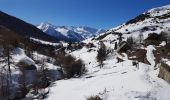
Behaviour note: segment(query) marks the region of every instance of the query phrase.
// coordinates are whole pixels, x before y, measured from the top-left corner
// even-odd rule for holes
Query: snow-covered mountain
[[[131,35],[135,37],[136,36],[140,34],[138,33],[142,33],[146,39],[146,37],[147,37],[149,33],[158,33],[158,34],[163,31],[167,31],[170,30],[170,5],[165,6],[156,8],[154,8],[152,9],[139,15],[133,19],[130,20],[125,23],[124,23],[121,25],[111,29],[106,33],[115,32],[119,32],[125,34],[124,36],[131,36]]]
[[[64,41],[80,41],[87,38],[95,36],[101,33],[103,33],[107,30],[101,29],[97,29],[89,27],[83,26],[76,27],[72,26],[56,26],[51,24],[47,22],[43,22],[45,23],[41,23],[40,25],[36,26],[44,32],[52,36],[53,36],[58,39]]]

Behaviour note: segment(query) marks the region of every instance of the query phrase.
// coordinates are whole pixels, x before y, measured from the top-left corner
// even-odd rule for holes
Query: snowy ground
[[[86,100],[89,96],[98,95],[104,100],[170,100],[170,85],[161,79],[157,78],[159,70],[160,69],[154,70],[154,57],[152,51],[154,48],[153,46],[149,46],[146,48],[147,52],[147,58],[151,64],[152,65],[148,65],[141,63],[139,63],[139,69],[134,66],[132,66],[132,61],[128,60],[126,54],[122,57],[125,61],[121,63],[117,63],[116,56],[121,56],[115,53],[111,54],[108,59],[104,62],[105,66],[101,69],[99,68],[95,58],[98,52],[94,51],[88,52],[87,53],[88,49],[84,48],[78,51],[73,52],[72,55],[73,55],[77,58],[81,58],[85,63],[87,68],[88,68],[88,73],[80,78],[72,78],[72,79],[56,81],[54,86],[51,87],[51,91],[47,100]],[[96,47],[92,49],[96,50]]]

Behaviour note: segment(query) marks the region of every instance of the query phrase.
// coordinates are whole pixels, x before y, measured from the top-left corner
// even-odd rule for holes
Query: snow
[[[56,81],[54,86],[51,87],[49,96],[48,96],[47,100],[69,100],[81,100],[85,100],[89,97],[94,95],[98,95],[104,100],[169,100],[170,98],[169,94],[170,90],[170,86],[166,82],[162,80],[157,77],[159,70],[160,69],[154,70],[153,68],[155,64],[154,59],[153,50],[155,50],[154,46],[150,45],[150,46],[146,47],[147,53],[146,55],[148,60],[151,64],[152,65],[142,64],[144,63],[139,63],[139,69],[134,66],[132,66],[132,61],[128,59],[126,54],[125,53],[121,55],[120,55],[116,53],[112,53],[104,63],[104,67],[100,69],[96,60],[97,50],[97,48],[91,48],[94,50],[90,52],[89,53],[87,48],[83,48],[80,50],[75,51],[70,54],[74,55],[77,59],[80,58],[84,61],[88,71],[85,75],[80,78],[73,78],[66,80],[64,80]],[[121,63],[117,63],[117,58],[116,60],[117,55],[125,61]]]
[[[98,95],[104,100],[170,100],[170,85],[162,79],[158,78],[159,68],[155,69],[156,65],[154,56],[153,51],[156,50],[154,46],[150,45],[146,47],[141,47],[147,51],[146,56],[147,60],[149,61],[150,65],[139,62],[139,68],[132,65],[132,61],[128,59],[127,55],[125,53],[121,54],[115,53],[117,52],[110,53],[108,58],[104,62],[104,67],[100,68],[96,59],[98,47],[99,47],[98,42],[100,41],[94,40],[92,42],[92,37],[87,39],[82,42],[88,43],[93,42],[96,47],[92,48],[91,47],[92,51],[88,51],[89,49],[85,47],[79,50],[74,51],[69,54],[74,55],[78,60],[79,58],[83,60],[88,71],[86,74],[79,78],[73,78],[65,80],[60,80],[55,82],[53,86],[51,86],[51,90],[47,100],[84,100],[91,96]],[[107,33],[112,32],[118,32],[123,33],[124,40],[131,36],[134,38],[138,38],[139,34],[142,33],[145,40],[150,33],[156,33],[160,34],[161,32],[169,29],[170,22],[170,18],[162,19],[153,18],[156,16],[160,16],[166,14],[170,12],[170,5],[161,7],[152,9],[144,13],[150,13],[151,17],[139,22],[126,25],[125,23],[117,27],[111,29],[107,32],[99,35],[96,38]],[[117,38],[119,37],[116,35],[110,34],[106,36],[106,37],[102,39],[107,48],[112,50],[114,47],[114,43],[118,41]],[[79,28],[75,29],[80,32],[86,30],[80,26]],[[117,56],[125,61],[117,63]],[[159,45],[164,47],[167,43],[163,42]],[[170,61],[168,60],[165,62],[170,66]],[[150,30],[143,30],[146,26]],[[111,41],[115,41],[112,44]]]
[[[154,62],[155,58],[153,52],[153,50],[157,50],[153,47],[155,46],[150,45],[149,46],[148,45],[146,49],[147,51],[147,55],[146,53],[147,59],[150,63],[152,65],[150,66],[155,66],[155,60]]]
[[[55,30],[61,33],[65,36],[69,36],[67,34],[67,32],[70,31],[64,28],[56,28]]]
[[[21,81],[20,79],[22,74],[24,73],[22,72],[20,67],[25,67],[23,66],[18,66],[19,61],[20,62],[23,62],[27,64],[28,65],[33,65],[38,68],[37,69],[37,70],[27,70],[24,71],[25,83],[27,86],[31,85],[37,78],[37,71],[41,66],[40,66],[36,64],[35,64],[34,60],[38,61],[36,60],[41,60],[42,62],[42,59],[47,58],[46,56],[39,54],[36,52],[33,53],[33,55],[34,61],[33,59],[29,58],[25,53],[25,50],[20,48],[14,48],[14,50],[12,52],[11,57],[12,55],[11,71],[11,88],[12,92],[10,93],[12,93],[10,97],[11,97],[11,98],[15,96],[15,94],[20,86],[19,82]],[[55,80],[53,81],[60,79],[61,79],[61,75],[62,73],[58,71],[61,69],[61,68],[57,66],[53,65],[52,61],[51,63],[47,63],[47,61],[44,61],[45,65],[46,63],[48,70],[49,68],[50,75],[54,76],[50,78],[52,78]],[[7,69],[5,65],[5,69],[1,67],[2,66],[5,64],[1,64],[0,66],[0,69],[1,75],[4,75],[8,72],[4,71]],[[4,81],[1,77],[0,81],[2,82],[2,80]],[[0,51],[1,53],[2,51],[2,50]],[[50,58],[49,56],[48,58]]]
[[[166,44],[166,42],[164,41],[159,45],[161,46],[165,46]]]
[[[146,39],[148,35],[148,34],[152,33],[156,33],[159,34],[163,31],[165,31],[169,28],[170,24],[170,18],[160,19],[156,18],[156,16],[162,16],[162,15],[170,13],[170,5],[165,6],[152,9],[142,14],[149,13],[150,17],[151,18],[146,18],[145,20],[136,22],[137,23],[133,23],[126,25],[125,23],[118,26],[114,28],[113,28],[106,32],[107,33],[114,32],[118,32],[123,33],[123,34],[122,38],[123,36],[126,40],[127,37],[132,36],[136,38],[139,34],[140,33],[142,33],[144,35],[144,39]],[[141,30],[145,27],[152,28],[148,30]],[[110,35],[110,37],[110,38],[112,37],[110,34],[109,36],[107,36],[108,39]]]
[[[170,66],[170,60],[168,59],[163,58],[162,61],[166,63],[166,64]]]
[[[155,8],[148,11],[149,12],[153,15],[151,16],[159,16],[167,13],[170,12],[170,5],[166,5],[166,6]]]
[[[14,51],[13,59],[15,59],[15,63],[17,63],[23,61],[27,64],[30,65],[35,65],[35,63],[31,58],[27,57],[24,50],[20,48],[16,48]]]
[[[44,32],[52,36],[58,36],[57,37],[61,35],[63,36],[63,35],[70,38],[69,35],[71,31],[72,33],[73,34],[78,34],[85,39],[91,37],[92,37],[101,33],[103,33],[107,30],[101,29],[97,29],[89,27],[83,26],[56,26],[51,24],[47,22],[43,22],[45,23],[42,23],[36,27],[38,28]],[[57,35],[56,34],[57,32]]]
[[[49,45],[58,46],[60,44],[58,43],[54,43],[46,41],[45,41],[38,39],[30,37],[31,40],[42,43],[43,44]]]
[[[103,40],[117,40],[118,36],[117,35],[109,34],[111,35],[107,35]]]

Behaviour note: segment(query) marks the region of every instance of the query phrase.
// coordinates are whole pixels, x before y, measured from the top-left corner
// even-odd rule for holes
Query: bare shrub
[[[79,59],[80,60],[75,60],[77,59],[70,55],[63,56],[65,55],[59,55],[58,57],[57,55],[56,61],[57,59],[56,64],[57,64],[61,66],[63,68],[66,79],[67,78],[76,77],[74,76],[79,77],[86,72],[86,69],[83,61]]]
[[[95,96],[91,96],[88,98],[86,99],[89,100],[103,100],[97,95]]]

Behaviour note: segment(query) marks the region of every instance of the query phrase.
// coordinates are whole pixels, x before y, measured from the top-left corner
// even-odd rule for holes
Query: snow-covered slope
[[[90,52],[89,53],[87,48],[84,48],[80,50],[72,52],[72,56],[73,54],[76,58],[80,58],[85,62],[87,69],[88,67],[88,73],[82,77],[80,78],[73,78],[68,80],[64,80],[56,81],[55,83],[56,85],[51,88],[51,91],[47,100],[52,100],[56,99],[63,100],[68,100],[68,98],[71,100],[86,100],[88,97],[98,95],[104,100],[169,100],[170,98],[169,94],[170,90],[170,85],[161,79],[157,78],[159,70],[160,69],[154,70],[153,62],[152,65],[148,65],[143,63],[139,63],[139,69],[132,65],[132,61],[128,59],[126,54],[120,55],[115,52],[109,55],[108,59],[103,63],[105,63],[104,67],[100,69],[97,62],[95,58],[97,54],[97,49],[98,47],[95,48],[91,48],[94,49]],[[154,59],[152,52],[151,52],[154,48],[154,46],[150,46],[146,47],[147,52],[152,54],[147,54],[147,59],[151,61],[151,62],[154,61],[149,59]],[[117,63],[117,61],[116,57],[120,57],[125,61],[121,63]],[[107,44],[107,42],[104,43]]]
[[[67,40],[74,41],[80,41],[86,38],[95,36],[101,33],[105,32],[105,30],[103,29],[97,29],[84,26],[75,27],[73,26],[55,26],[47,22],[43,22],[45,23],[41,23],[40,25],[36,26],[44,32],[50,35],[55,37],[60,40],[65,40],[69,41]]]
[[[116,27],[109,30],[108,33],[111,32],[119,32],[124,34],[124,37],[128,36],[132,36],[131,35],[136,37],[140,33],[142,33],[146,39],[146,37],[147,37],[149,33],[158,33],[158,34],[163,31],[170,31],[170,5],[165,6],[156,8],[155,8],[143,13],[144,14],[141,14],[133,19],[128,21],[129,22],[124,23],[121,25]]]

